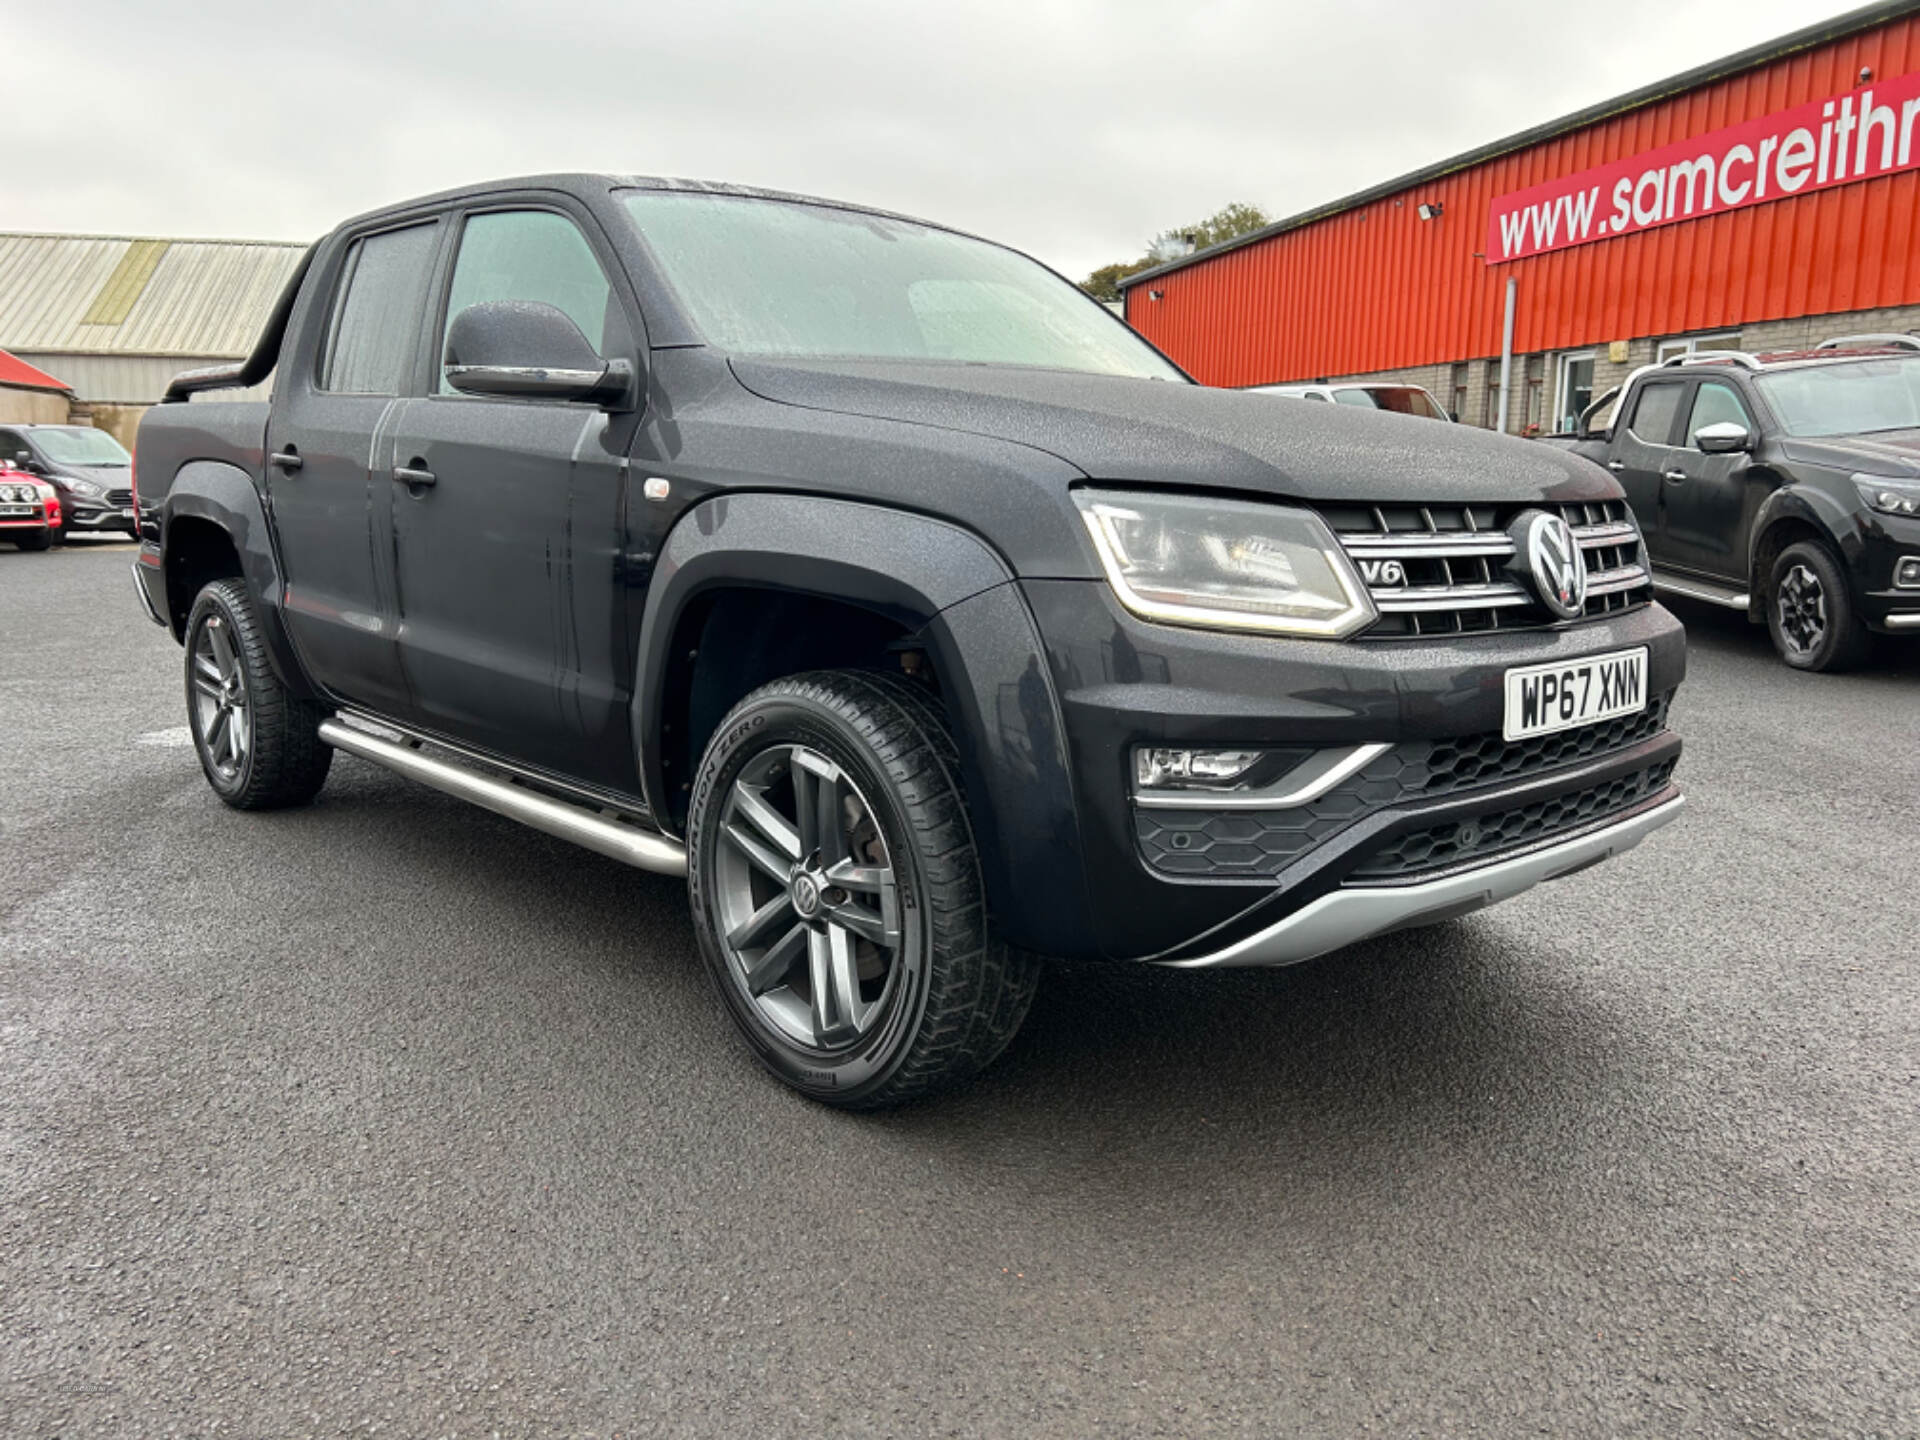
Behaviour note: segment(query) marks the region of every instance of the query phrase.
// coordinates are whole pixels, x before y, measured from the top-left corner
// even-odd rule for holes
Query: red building
[[[1513,299],[1508,429],[1553,428],[1635,366],[1687,348],[1787,349],[1841,333],[1906,331],[1920,326],[1920,0],[1877,4],[1266,227],[1126,280],[1126,318],[1204,384],[1229,386],[1356,377],[1401,379],[1425,385],[1465,422],[1494,425],[1510,282]]]

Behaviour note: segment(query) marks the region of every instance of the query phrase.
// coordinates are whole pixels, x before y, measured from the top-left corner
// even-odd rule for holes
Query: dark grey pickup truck
[[[1021,1025],[1045,954],[1187,967],[1290,964],[1388,930],[1450,918],[1623,852],[1680,810],[1667,708],[1686,666],[1681,628],[1653,601],[1639,534],[1618,484],[1600,467],[1550,448],[1389,415],[1202,388],[1071,284],[1019,253],[934,225],[850,206],[728,187],[606,176],[547,176],[441,194],[347,222],[313,248],[246,363],[180,377],[138,434],[139,596],[185,649],[184,690],[201,764],[215,792],[242,809],[309,801],[340,749],[688,886],[698,944],[723,1002],[759,1061],[808,1096],[851,1107],[899,1102],[987,1064]],[[272,373],[271,404],[211,401]]]
[[[1920,340],[1904,336],[1838,337],[1813,350],[1769,353],[1714,352],[1680,356],[1634,373],[1625,386],[1596,400],[1582,421],[1611,408],[1611,424],[1599,432],[1548,438],[1614,472],[1645,536],[1656,589],[1737,610],[1768,626],[1778,654],[1795,669],[1839,671],[1867,658],[1874,636],[1920,636]]]

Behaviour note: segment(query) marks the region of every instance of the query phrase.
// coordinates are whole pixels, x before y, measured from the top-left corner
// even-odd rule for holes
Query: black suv
[[[1795,668],[1820,671],[1844,669],[1867,657],[1873,633],[1920,636],[1920,340],[1902,335],[1837,338],[1814,350],[1753,355],[1721,351],[1685,356],[1640,371],[1589,407],[1588,418],[1613,404],[1614,422],[1603,435],[1572,438],[1570,448],[1608,466],[1622,483],[1645,536],[1657,588],[1739,610],[1768,625],[1778,653]]]
[[[1194,967],[1290,964],[1379,932],[1459,915],[1621,852],[1679,811],[1667,706],[1686,664],[1681,627],[1652,600],[1638,534],[1617,482],[1585,459],[1478,431],[1199,387],[1105,309],[1026,256],[952,230],[866,209],[731,187],[571,174],[472,187],[351,220],[314,247],[246,363],[178,377],[169,398],[276,377],[272,403],[163,404],[144,417],[139,443],[141,601],[186,646],[185,693],[201,765],[222,800],[245,809],[310,800],[339,748],[644,869],[686,877],[699,944],[721,997],[758,1059],[808,1096],[852,1107],[894,1103],[987,1063],[1021,1024],[1045,954]]]
[[[0,458],[51,483],[59,493],[63,520],[57,541],[72,532],[135,534],[131,456],[109,433],[89,426],[38,424],[11,424],[0,427]]]

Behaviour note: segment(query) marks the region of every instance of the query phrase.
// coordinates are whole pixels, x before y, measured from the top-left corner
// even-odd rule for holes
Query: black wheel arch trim
[[[1837,500],[1824,487],[1808,484],[1789,484],[1774,490],[1764,499],[1756,513],[1750,530],[1748,560],[1749,618],[1764,619],[1765,594],[1771,577],[1760,572],[1759,561],[1765,549],[1768,533],[1783,521],[1795,521],[1815,528],[1838,555],[1849,578],[1854,580],[1864,549],[1857,504],[1851,508]]]
[[[161,504],[161,570],[170,585],[177,561],[172,538],[180,533],[175,522],[188,519],[207,521],[226,535],[239,559],[243,579],[255,601],[274,671],[289,692],[305,700],[321,698],[306,677],[286,626],[282,609],[282,574],[265,506],[252,478],[243,469],[223,461],[194,460],[178,469]],[[168,606],[168,625],[176,640],[184,642],[184,632]]]
[[[1006,563],[981,538],[949,522],[886,506],[778,492],[736,492],[707,498],[680,518],[661,548],[648,591],[641,628],[632,716],[639,771],[651,812],[666,823],[662,735],[673,646],[683,615],[705,592],[729,588],[760,588],[854,604],[894,620],[924,640],[954,729],[991,911],[1007,940],[1028,949],[1071,948],[1084,942],[1089,915],[1064,725],[1039,633]]]

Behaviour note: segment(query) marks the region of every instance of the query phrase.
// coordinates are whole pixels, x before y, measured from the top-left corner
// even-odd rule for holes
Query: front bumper
[[[1283,918],[1225,947],[1167,963],[1188,968],[1279,966],[1301,962],[1378,935],[1460,916],[1515,896],[1537,884],[1571,874],[1631,849],[1653,830],[1678,818],[1685,799],[1675,794],[1633,811],[1625,818],[1608,820],[1568,837],[1548,841],[1502,858],[1408,885],[1344,888],[1330,891]]]
[[[1476,635],[1336,643],[1276,639],[1146,624],[1122,610],[1102,582],[1026,581],[1022,585],[1044,643],[1061,706],[1095,954],[1173,964],[1284,963],[1456,906],[1470,909],[1615,851],[1678,812],[1671,777],[1681,743],[1664,725],[1666,699],[1685,676],[1685,634],[1666,610],[1654,604],[1564,628]],[[1136,745],[1323,748],[1378,744],[1392,749],[1322,799],[1296,810],[1209,815],[1136,808],[1129,774]],[[1639,722],[1597,727],[1564,745],[1501,746],[1505,670],[1645,645],[1650,706]],[[1181,829],[1222,842],[1204,864],[1174,836]],[[1549,850],[1557,857],[1528,866],[1519,860]],[[1616,826],[1627,827],[1609,841],[1584,843]]]
[[[1920,556],[1920,519],[1887,516],[1870,512],[1863,517],[1858,543],[1850,547],[1856,603],[1862,618],[1870,629],[1891,634],[1920,635],[1920,588],[1895,584],[1900,562]]]
[[[130,507],[113,508],[80,501],[67,503],[64,528],[69,531],[124,533],[130,535],[137,533],[135,518]]]

